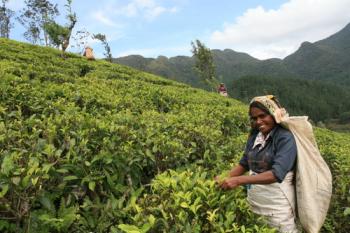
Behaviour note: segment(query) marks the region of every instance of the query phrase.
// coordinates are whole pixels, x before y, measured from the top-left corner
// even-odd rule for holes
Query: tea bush
[[[333,178],[333,188],[331,204],[326,221],[322,230],[322,232],[330,232],[334,233],[339,232],[350,232],[350,226],[349,222],[350,218],[350,161],[349,157],[350,153],[350,135],[345,133],[337,133],[324,129],[317,129],[315,132],[320,151],[330,167]]]
[[[205,171],[199,167],[191,167],[193,168],[182,171],[169,170],[157,176],[152,182],[150,187],[151,192],[145,194],[134,203],[128,210],[133,217],[132,224],[120,224],[119,228],[129,233],[133,229],[137,232],[142,232],[142,228],[148,225],[151,232],[191,232],[195,233],[208,232],[264,232],[268,233],[276,232],[276,230],[268,228],[263,220],[249,211],[249,205],[245,199],[245,193],[242,187],[233,191],[223,191],[217,187],[212,175]]]

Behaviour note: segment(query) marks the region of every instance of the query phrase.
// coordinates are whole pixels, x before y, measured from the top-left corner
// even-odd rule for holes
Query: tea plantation
[[[228,191],[222,191],[216,187],[213,177],[229,169],[241,156],[249,129],[247,114],[248,107],[233,99],[229,99],[146,73],[123,66],[102,61],[89,61],[72,53],[62,60],[60,51],[4,39],[0,39],[0,232],[127,232],[131,233],[146,232],[242,232],[271,233],[277,231],[267,227],[264,221],[250,211],[246,201],[244,188]],[[350,233],[350,135],[337,133],[322,129],[315,129],[320,151],[331,168],[334,178],[333,196],[329,213],[321,232]]]

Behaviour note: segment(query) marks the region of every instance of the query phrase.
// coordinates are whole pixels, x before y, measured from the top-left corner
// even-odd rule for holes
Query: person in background
[[[228,177],[220,181],[216,176],[216,180],[220,188],[225,189],[233,189],[241,185],[247,185],[248,193],[247,199],[251,207],[252,211],[260,215],[265,216],[269,225],[276,228],[281,232],[286,233],[297,233],[298,231],[295,222],[296,217],[295,210],[295,191],[293,182],[294,170],[297,153],[297,146],[293,134],[289,131],[279,125],[283,117],[287,114],[284,108],[282,108],[274,96],[263,96],[253,98],[249,106],[249,115],[251,122],[251,132],[247,141],[244,153],[238,165],[231,170]],[[250,175],[244,175],[248,170]]]
[[[218,93],[223,96],[227,96],[227,90],[224,84],[225,83],[220,83],[220,84],[217,90]]]
[[[83,55],[85,57],[89,60],[95,60],[94,53],[93,55],[93,50],[90,46],[86,46]]]

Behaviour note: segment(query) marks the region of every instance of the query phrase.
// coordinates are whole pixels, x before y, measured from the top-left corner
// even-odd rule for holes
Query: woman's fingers
[[[237,179],[239,178],[235,177],[230,177],[232,178],[227,178],[224,180],[223,180],[221,184],[219,184],[220,187],[226,190],[226,189],[230,189],[234,188],[238,186],[238,181]]]
[[[215,176],[214,179],[220,188],[225,189],[225,190],[234,188],[238,186],[238,179],[240,178],[236,177],[231,177],[223,179],[220,178],[220,176]]]

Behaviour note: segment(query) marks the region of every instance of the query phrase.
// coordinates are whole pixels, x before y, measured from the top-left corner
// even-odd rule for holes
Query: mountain
[[[256,76],[260,75],[283,78],[297,78],[313,80],[321,80],[350,86],[350,23],[344,29],[327,38],[314,43],[306,42],[302,43],[298,50],[284,59],[272,58],[274,59],[260,60],[256,59],[245,53],[241,53],[228,49],[223,50],[212,49],[218,80],[227,83],[227,84],[238,78],[251,75]],[[194,62],[194,58],[184,56],[172,58],[168,58],[161,56],[156,59],[148,58],[143,58],[138,55],[132,55],[113,59],[115,63],[123,64],[175,80],[187,83],[193,86],[202,86],[198,77],[192,68]]]
[[[337,33],[323,40],[314,43],[304,42],[296,52],[290,55],[283,60],[284,65],[298,76],[305,79],[310,79],[327,81],[340,84],[350,85],[350,23],[346,27]]]

